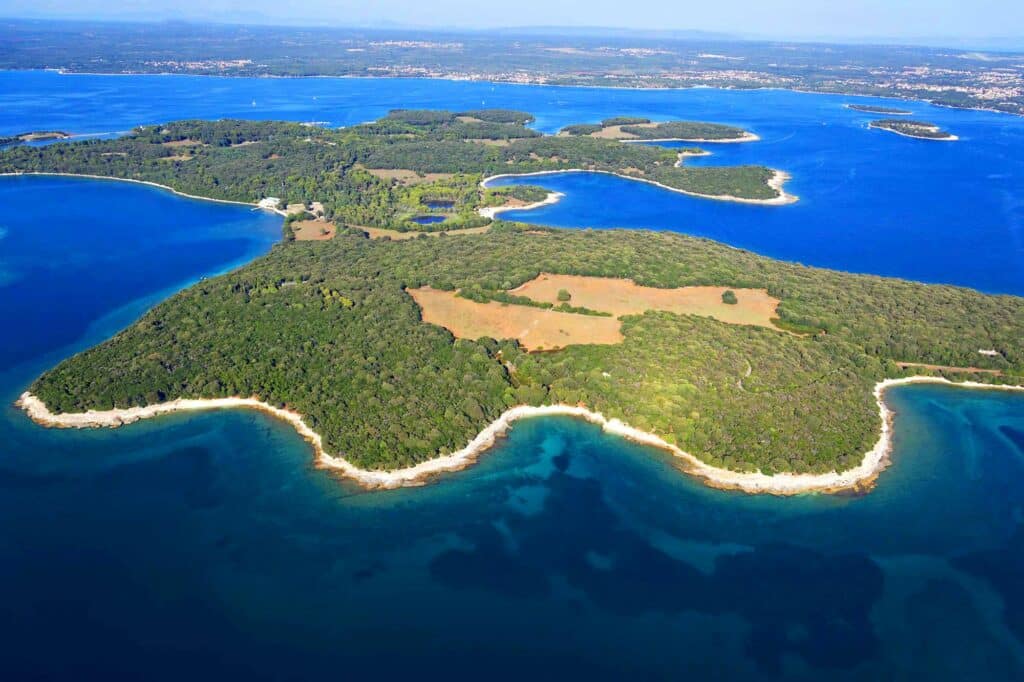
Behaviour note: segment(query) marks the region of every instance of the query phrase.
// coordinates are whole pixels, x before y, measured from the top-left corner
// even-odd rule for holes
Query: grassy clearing
[[[301,221],[295,221],[291,225],[296,241],[320,241],[332,239],[335,235],[337,230],[334,224],[321,220],[305,220]]]
[[[644,313],[649,310],[657,310],[679,314],[689,314],[709,317],[731,324],[750,325],[778,329],[772,320],[778,316],[776,310],[780,302],[763,289],[744,289],[732,288],[738,299],[737,304],[725,304],[722,297],[727,287],[705,286],[692,286],[668,289],[641,286],[628,279],[549,274],[545,273],[510,292],[542,302],[559,303],[558,294],[561,289],[569,292],[572,305],[611,313],[617,317]]]
[[[457,338],[477,340],[482,338],[515,339],[528,351],[550,351],[581,344],[617,344],[622,342],[621,322],[613,318],[580,315],[533,307],[492,302],[480,303],[459,297],[453,292],[424,287],[408,291],[421,308],[423,321],[446,328]]]

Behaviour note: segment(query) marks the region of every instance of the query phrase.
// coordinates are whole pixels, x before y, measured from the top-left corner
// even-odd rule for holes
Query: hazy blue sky
[[[1018,37],[1024,34],[1024,0],[702,0],[698,3],[675,0],[515,0],[491,1],[471,0],[0,0],[0,16],[19,16],[112,19],[196,19],[246,23],[320,23],[336,25],[401,25],[431,27],[571,26],[602,26],[711,31],[750,35],[814,38],[854,37]]]

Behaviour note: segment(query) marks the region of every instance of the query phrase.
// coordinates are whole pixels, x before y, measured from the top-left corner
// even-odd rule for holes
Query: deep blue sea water
[[[524,421],[478,465],[418,489],[368,493],[311,466],[311,451],[288,426],[249,411],[179,415],[111,431],[54,431],[34,426],[11,404],[33,377],[69,354],[104,340],[181,286],[259,256],[280,236],[280,219],[242,207],[194,201],[138,185],[60,178],[0,178],[0,320],[0,668],[4,679],[275,679],[367,677],[674,679],[693,674],[731,679],[1022,679],[1024,662],[1024,395],[923,386],[894,389],[888,398],[897,415],[894,461],[869,496],[756,497],[708,489],[681,474],[665,455],[602,435],[595,427],[564,419]],[[621,112],[750,123],[771,147],[771,110],[807,130],[815,116],[852,116],[832,109],[841,99],[781,93],[634,93],[409,81],[256,81],[147,77],[79,77],[0,73],[0,125],[4,129],[64,128],[99,133],[184,116],[256,115],[344,123],[368,119],[393,106],[517,106],[540,112],[541,129]],[[972,222],[1012,234],[1024,196],[1019,180],[1020,124],[1011,118],[912,106],[995,155],[1002,138],[1001,181],[961,168],[978,202]],[[853,206],[862,174],[875,171],[902,183],[896,150],[877,140],[876,159],[858,161],[859,149],[807,147],[827,172],[849,158],[858,172],[831,192]],[[670,227],[676,201],[636,193],[643,185],[598,188],[619,224]],[[928,219],[946,240],[956,231],[944,218],[942,183],[922,179],[939,194],[921,193],[897,220],[884,196],[872,211],[893,231]],[[812,230],[771,217],[783,209],[751,208],[750,229],[723,213],[737,243],[764,219],[766,249],[773,229],[808,233],[827,254],[839,214]],[[792,189],[803,197],[826,191],[828,183],[800,170]],[[1021,273],[991,264],[1003,290],[1024,289]],[[677,210],[693,212],[746,208],[686,199]],[[1006,259],[1010,241],[989,245],[979,237],[975,248]],[[759,154],[755,144],[713,148],[723,155]],[[921,150],[941,166],[950,146]],[[873,271],[895,260],[882,252]],[[968,273],[947,259],[948,272]]]
[[[960,136],[958,143],[921,141],[866,127],[876,117],[844,107],[849,102],[893,103],[887,100],[773,91],[746,92],[703,89],[675,91],[636,91],[508,85],[410,79],[226,79],[180,76],[68,76],[50,72],[0,72],[0,134],[35,129],[57,129],[76,134],[105,134],[127,131],[136,125],[191,117],[284,119],[340,126],[372,120],[399,106],[462,109],[484,106],[521,108],[537,115],[536,128],[551,133],[568,124],[591,121],[618,114],[717,121],[756,131],[762,141],[744,144],[704,144],[713,156],[689,159],[688,164],[763,164],[793,174],[787,189],[801,198],[799,204],[769,208],[693,198],[610,176],[576,174],[545,178],[543,184],[567,195],[561,202],[535,211],[507,213],[503,216],[562,226],[633,227],[676,230],[703,236],[779,258],[838,269],[969,286],[991,292],[1024,294],[1024,127],[1024,117],[946,109],[922,103],[906,103],[915,117],[933,121]]]

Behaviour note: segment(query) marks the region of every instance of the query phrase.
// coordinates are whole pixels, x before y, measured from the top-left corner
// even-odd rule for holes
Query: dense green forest
[[[760,166],[676,167],[676,151],[594,138],[546,136],[524,126],[534,118],[529,113],[500,109],[461,111],[396,110],[374,123],[334,130],[294,123],[233,120],[176,122],[138,128],[127,136],[112,140],[95,140],[38,147],[11,147],[0,152],[0,172],[67,172],[152,181],[189,194],[248,202],[275,196],[287,204],[321,202],[327,219],[343,224],[411,230],[440,229],[411,221],[426,212],[445,214],[444,230],[487,223],[478,213],[479,207],[495,205],[495,197],[507,196],[480,188],[480,180],[492,174],[583,168],[647,177],[672,187],[699,194],[771,200],[779,193],[767,185],[772,171]],[[416,177],[403,180],[379,171],[412,171]],[[452,201],[445,209],[432,209],[425,201]]]
[[[616,117],[613,117],[602,120],[600,124],[603,127],[630,125],[648,124],[651,122],[650,119],[642,117],[620,116]]]
[[[584,136],[601,131],[604,126],[600,124],[574,124],[563,127],[560,131],[561,134],[577,136]]]
[[[56,412],[139,405],[181,397],[253,396],[300,411],[323,436],[327,448],[367,468],[391,468],[457,449],[510,405],[577,402],[658,434],[715,464],[743,470],[820,471],[851,466],[875,438],[879,424],[871,389],[879,378],[900,374],[897,362],[986,367],[1004,372],[976,378],[1000,382],[1024,375],[1024,300],[959,289],[837,273],[777,262],[704,240],[663,232],[542,230],[498,221],[484,234],[392,241],[369,241],[358,226],[380,226],[406,230],[446,230],[489,223],[477,209],[546,196],[539,186],[481,188],[487,174],[583,168],[633,175],[702,194],[771,198],[770,170],[759,166],[678,168],[676,151],[591,137],[543,136],[524,126],[533,119],[525,112],[489,109],[465,112],[398,110],[373,123],[335,130],[284,122],[186,121],[143,127],[121,139],[11,148],[0,151],[0,172],[72,172],[153,181],[195,195],[252,202],[274,195],[287,204],[321,202],[326,217],[342,227],[334,240],[312,243],[286,240],[253,264],[180,293],[104,344],[67,360],[40,378],[31,388]],[[529,354],[510,340],[455,341],[448,331],[425,323],[406,289],[428,285],[480,301],[523,304],[508,291],[543,272],[632,278],[642,285],[669,287],[699,284],[762,288],[781,300],[777,330],[724,324],[713,319],[653,312],[623,319],[624,344],[572,346],[557,352]],[[419,226],[411,220],[426,213],[443,213],[445,222]],[[600,314],[561,300],[557,307],[572,314]],[[979,356],[977,349],[996,349],[996,357]]]
[[[30,388],[56,412],[141,405],[181,397],[250,396],[300,411],[323,437],[326,448],[370,469],[406,465],[464,446],[482,427],[515,404],[579,403],[657,434],[713,464],[740,470],[821,472],[854,465],[877,437],[879,422],[871,388],[880,378],[900,375],[897,361],[995,368],[1004,374],[959,377],[1019,383],[1024,371],[1024,298],[980,294],[966,289],[847,274],[779,262],[716,243],[672,233],[636,231],[550,230],[498,222],[485,234],[377,242],[352,229],[326,242],[282,242],[264,257],[234,272],[204,281],[162,303],[113,339],[67,360],[38,379]],[[510,340],[455,340],[447,330],[421,322],[419,309],[405,289],[427,285],[447,290],[460,289],[481,300],[495,300],[542,272],[633,278],[646,286],[723,285],[733,288],[763,287],[782,301],[778,312],[783,323],[815,333],[799,335],[758,327],[725,324],[710,318],[655,312],[624,318],[622,344],[572,346],[557,352],[527,354]],[[996,349],[999,357],[980,357],[977,349]]]
[[[649,140],[663,139],[706,140],[716,141],[721,140],[739,139],[747,135],[747,131],[737,127],[713,123],[692,121],[672,121],[653,123],[648,118],[619,116],[602,120],[599,124],[576,124],[563,127],[560,132],[564,135],[573,136],[588,136],[610,127],[619,127],[622,133],[635,138]]]
[[[743,138],[746,133],[743,129],[719,124],[689,121],[670,121],[651,126],[629,125],[622,126],[622,131],[642,139],[669,139],[710,140],[726,140]]]

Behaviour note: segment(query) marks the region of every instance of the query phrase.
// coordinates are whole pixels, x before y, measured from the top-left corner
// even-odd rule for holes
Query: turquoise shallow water
[[[68,354],[107,338],[178,287],[264,253],[280,235],[279,219],[240,207],[185,200],[151,188],[63,178],[3,178],[0,188],[6,211],[0,239],[0,406],[0,635],[5,679],[81,679],[85,678],[216,679],[244,674],[256,679],[356,676],[540,677],[663,678],[702,673],[730,679],[1020,679],[1024,672],[1024,512],[1024,395],[929,386],[902,387],[888,394],[897,415],[894,462],[868,496],[754,497],[708,489],[681,474],[666,455],[603,435],[591,426],[564,419],[525,421],[475,466],[418,489],[367,493],[312,467],[311,451],[288,426],[252,412],[171,416],[113,431],[56,431],[37,428],[10,404],[35,375]],[[155,96],[125,114],[115,106],[105,121],[157,112]],[[122,97],[127,85],[80,100],[85,109]],[[458,106],[484,86],[443,84]],[[73,110],[74,93],[50,92],[51,111]],[[596,119],[600,107],[575,103],[569,120]],[[737,94],[698,93],[713,106],[730,107]],[[638,92],[634,110],[659,106],[656,94]],[[644,205],[622,201],[621,218]],[[1004,220],[979,209],[978,222]]]

